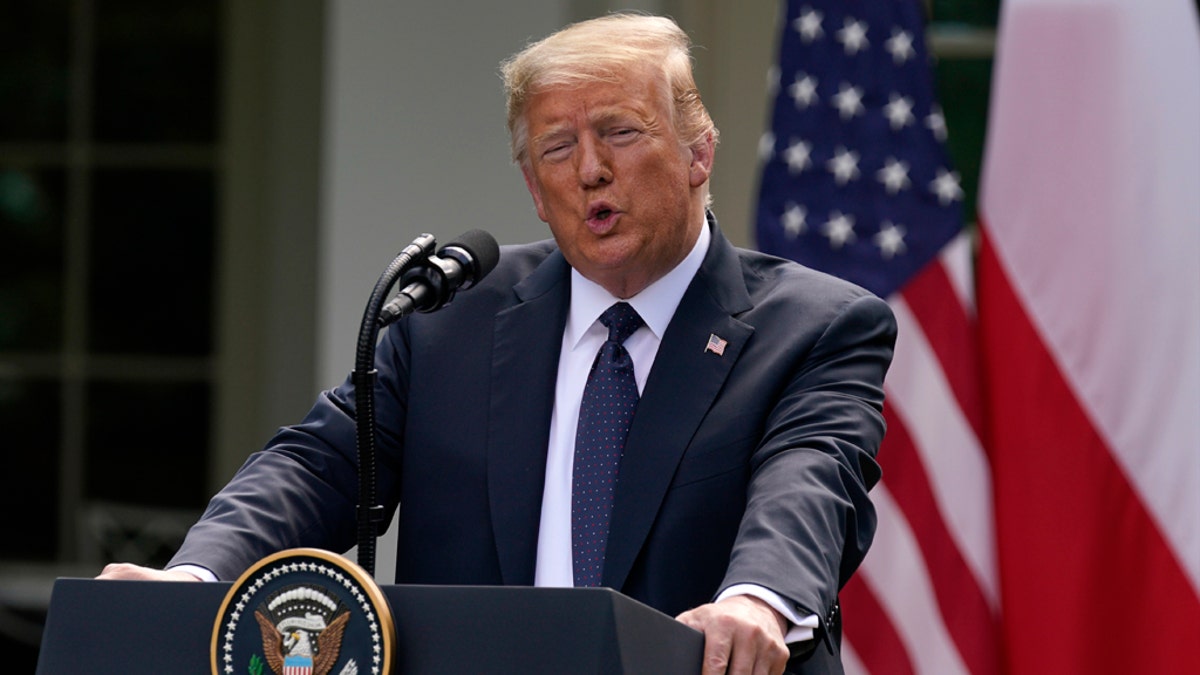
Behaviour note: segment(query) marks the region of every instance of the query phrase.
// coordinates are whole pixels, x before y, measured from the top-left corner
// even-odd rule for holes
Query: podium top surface
[[[408,674],[465,672],[505,674],[510,673],[648,673],[699,673],[704,642],[701,634],[659,612],[609,589],[448,586],[383,586],[396,624],[398,655],[395,672]],[[230,583],[114,581],[63,578],[55,582],[37,670],[38,675],[66,673],[209,673],[212,630]]]

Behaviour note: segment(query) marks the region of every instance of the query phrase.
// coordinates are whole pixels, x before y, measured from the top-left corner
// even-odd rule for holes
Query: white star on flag
[[[793,23],[794,28],[800,35],[804,42],[810,43],[823,36],[822,23],[823,17],[822,13],[811,9],[806,9]]]
[[[908,32],[894,27],[892,37],[887,40],[885,44],[885,48],[892,56],[895,64],[900,65],[916,55],[912,45],[912,35]]]
[[[943,206],[955,201],[959,200],[965,195],[959,184],[960,178],[958,172],[948,171],[944,168],[938,168],[935,180],[930,184],[930,188],[938,197],[939,201]]]
[[[758,156],[761,161],[765,161],[769,159],[773,156],[775,149],[775,135],[771,132],[767,130],[760,138],[758,146]]]
[[[894,195],[903,189],[910,187],[911,182],[908,176],[909,165],[906,162],[900,161],[893,157],[889,157],[886,162],[884,167],[878,171],[876,175],[879,181],[884,184],[888,194]]]
[[[931,107],[931,112],[926,118],[926,126],[931,130],[938,141],[945,141],[947,137],[947,129],[944,115],[940,107],[935,105]]]
[[[834,105],[839,111],[840,115],[843,120],[849,119],[864,111],[864,107],[861,101],[862,100],[863,90],[844,82],[840,85],[838,93],[834,95],[833,99]]]
[[[913,100],[895,93],[890,96],[889,103],[884,106],[884,114],[888,119],[893,130],[898,130],[913,122],[915,118],[912,112],[913,104]]]
[[[800,140],[794,140],[784,152],[784,161],[787,163],[790,173],[798,173],[811,165],[810,155],[812,147],[810,143]]]
[[[873,238],[874,243],[880,248],[881,254],[885,259],[892,259],[895,255],[903,253],[906,249],[904,242],[905,230],[903,226],[891,223],[890,221],[884,221],[879,232]]]
[[[830,172],[834,174],[836,182],[840,185],[844,185],[850,181],[858,178],[860,174],[857,164],[859,160],[859,154],[844,147],[839,147],[834,157],[827,162],[827,167]]]
[[[832,211],[830,220],[825,223],[822,232],[829,238],[831,248],[839,249],[847,243],[855,241],[856,237],[854,230],[854,220],[853,216],[843,214],[839,211]]]
[[[868,48],[869,42],[866,37],[867,29],[867,23],[854,20],[848,17],[845,21],[844,27],[837,32],[837,39],[842,43],[847,54],[853,55]]]
[[[818,83],[816,79],[803,73],[798,73],[795,81],[789,87],[789,93],[795,102],[797,109],[802,110],[815,103],[818,99],[816,91]]]
[[[803,206],[791,202],[782,217],[782,223],[785,232],[791,239],[803,233],[806,227],[806,221],[807,211]]]

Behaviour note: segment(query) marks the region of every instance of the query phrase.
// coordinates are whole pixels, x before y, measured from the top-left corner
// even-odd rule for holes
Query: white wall
[[[318,241],[318,384],[338,383],[353,367],[354,343],[364,307],[375,282],[394,255],[423,231],[435,234],[440,244],[468,229],[479,227],[493,233],[502,244],[546,238],[549,233],[535,215],[518,170],[509,162],[498,63],[529,40],[552,31],[565,21],[564,3],[556,0],[523,0],[519,2],[333,2],[328,5],[325,121],[321,231]]]

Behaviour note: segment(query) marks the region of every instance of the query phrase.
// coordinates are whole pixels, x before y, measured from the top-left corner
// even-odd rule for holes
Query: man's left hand
[[[784,672],[789,653],[784,640],[788,621],[763,601],[753,596],[739,595],[726,598],[719,602],[706,604],[680,614],[677,620],[704,633],[705,641],[702,675],[779,675]]]

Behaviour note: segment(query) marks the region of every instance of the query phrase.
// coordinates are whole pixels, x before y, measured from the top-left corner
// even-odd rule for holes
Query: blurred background
[[[443,242],[469,228],[485,228],[506,244],[548,237],[509,158],[498,62],[522,46],[568,23],[616,9],[638,8],[674,16],[695,41],[699,86],[722,134],[713,189],[724,232],[737,244],[751,246],[760,136],[767,125],[767,73],[775,55],[780,7],[776,2],[544,0],[436,3],[194,0],[2,0],[0,10],[0,438],[5,468],[0,477],[0,648],[21,672],[32,671],[53,578],[95,575],[108,560],[163,564],[213,492],[280,426],[300,419],[319,390],[340,382],[353,366],[354,337],[372,284],[396,252],[423,231]],[[999,0],[928,0],[928,35],[953,158],[967,194],[964,213],[972,214],[983,142]]]

